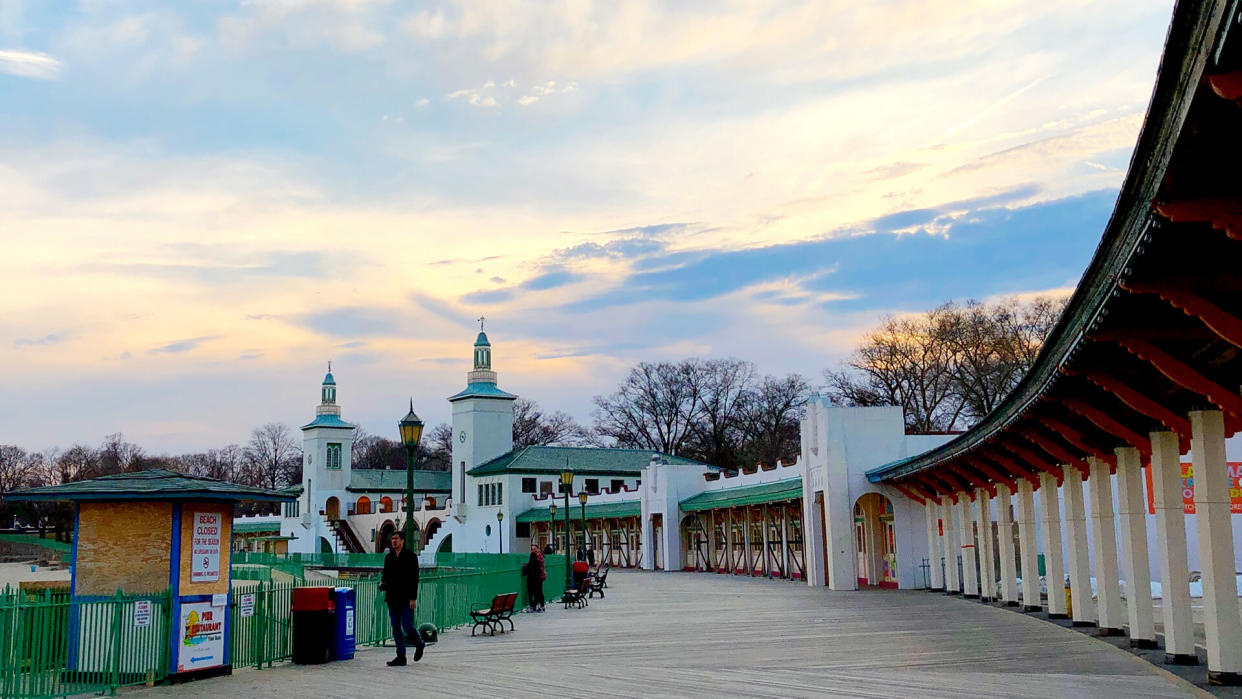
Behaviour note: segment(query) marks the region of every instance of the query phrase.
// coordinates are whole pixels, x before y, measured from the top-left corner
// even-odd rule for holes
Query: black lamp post
[[[503,512],[498,511],[496,515],[498,526],[498,537],[499,541],[498,543],[499,553],[503,554],[503,531],[502,524],[504,516]]]
[[[582,537],[580,542],[579,551],[585,559],[585,554],[587,535],[587,522],[585,509],[588,497],[588,493],[584,490],[577,495],[581,506],[582,522]]]
[[[414,490],[413,482],[414,476],[414,456],[424,428],[424,423],[414,412],[411,397],[409,413],[399,422],[399,430],[402,443],[406,450],[406,467],[407,472],[406,485],[404,533],[407,547],[413,535],[413,519],[412,521]]]
[[[571,564],[573,559],[570,550],[571,545],[569,495],[573,479],[573,471],[566,470],[560,473],[560,480],[562,487],[564,499],[565,515],[565,537],[566,571],[565,590],[571,589]]]

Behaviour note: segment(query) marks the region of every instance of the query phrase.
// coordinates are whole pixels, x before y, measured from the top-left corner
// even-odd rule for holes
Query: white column
[[[1095,626],[1095,604],[1091,594],[1089,552],[1087,541],[1085,509],[1082,491],[1082,474],[1074,465],[1065,465],[1063,488],[1065,504],[1065,520],[1069,557],[1069,573],[1071,588],[1071,602],[1073,623],[1077,626]]]
[[[963,589],[957,566],[957,558],[960,553],[960,542],[955,509],[956,505],[946,496],[941,507],[944,529],[944,548],[946,584],[946,591],[950,594],[961,594]]]
[[[1117,553],[1115,516],[1112,494],[1112,481],[1109,464],[1095,457],[1090,457],[1088,461],[1090,469],[1090,477],[1088,481],[1088,490],[1091,500],[1091,521],[1094,543],[1094,555],[1100,635],[1124,635],[1123,617],[1120,593]]]
[[[1189,415],[1192,429],[1191,450],[1202,577],[1205,632],[1210,683],[1242,684],[1242,621],[1239,616],[1230,510],[1230,492],[1225,453],[1223,417],[1220,411],[1191,411]]]
[[[1188,556],[1181,473],[1179,436],[1175,433],[1164,431],[1149,433],[1152,448],[1151,465],[1157,546],[1162,585],[1162,609],[1165,653],[1165,662],[1172,664],[1197,665],[1199,661],[1194,646],[1193,623],[1188,582]]]
[[[975,567],[976,563],[976,550],[974,545],[973,524],[973,519],[971,515],[972,502],[968,493],[962,491],[959,495],[959,535],[961,542],[963,589],[964,596],[973,598],[978,596],[979,592],[978,580]]]
[[[1036,517],[1034,507],[1033,488],[1029,480],[1022,479],[1017,482],[1018,498],[1019,553],[1021,558],[1022,580],[1022,600],[1025,611],[1037,611],[1041,609],[1041,604],[1036,545],[1035,524]],[[1050,592],[1057,588],[1049,584]]]
[[[939,562],[942,556],[942,538],[939,531],[939,519],[938,515],[939,505],[929,498],[925,506],[928,547],[929,573],[929,586],[932,591],[942,591],[945,587],[944,573]]]
[[[997,594],[995,582],[996,578],[993,555],[994,549],[992,530],[991,499],[988,491],[979,487],[975,492],[976,496],[977,516],[975,523],[978,539],[978,546],[976,553],[980,568],[980,598],[984,601],[992,601],[997,598]]]
[[[1002,597],[1007,606],[1018,606],[1016,562],[1013,540],[1012,494],[1008,485],[1002,483],[997,485],[998,522],[998,530],[997,534],[999,546]]]
[[[1055,476],[1048,473],[1040,473],[1041,494],[1040,499],[1041,519],[1044,544],[1045,571],[1048,593],[1048,611],[1050,618],[1066,618],[1068,614],[1064,590],[1065,571],[1061,530],[1060,495]],[[1068,479],[1074,472],[1063,466],[1063,472]]]
[[[1156,649],[1153,608],[1152,603],[1150,565],[1147,547],[1146,518],[1146,504],[1144,495],[1142,466],[1139,451],[1132,447],[1116,448],[1119,500],[1119,512],[1122,546],[1122,568],[1125,580],[1130,642],[1131,647]]]

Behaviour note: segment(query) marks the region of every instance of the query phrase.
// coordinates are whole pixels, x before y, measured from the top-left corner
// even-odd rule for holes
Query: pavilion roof
[[[1088,268],[1029,372],[1005,401],[966,432],[936,449],[868,471],[868,480],[892,484],[913,497],[938,497],[1020,479],[1036,482],[1041,471],[1061,478],[1060,463],[1081,464],[1090,456],[1114,464],[1116,446],[1149,451],[1148,432],[1165,430],[1177,433],[1186,449],[1189,438],[1188,412],[1210,406],[1224,411],[1227,434],[1242,430],[1242,401],[1235,388],[1242,384],[1242,279],[1236,269],[1242,246],[1242,188],[1234,171],[1242,156],[1242,30],[1231,32],[1230,0],[1177,4],[1146,118],[1116,205]]]
[[[596,448],[584,447],[532,446],[513,450],[471,469],[468,474],[472,476],[497,475],[507,473],[542,474],[557,474],[566,470],[582,475],[622,477],[626,476],[637,477],[650,462],[653,456],[660,456],[666,464],[681,465],[704,465],[693,460],[646,449]]]
[[[372,469],[360,469],[356,468],[351,471],[350,482],[346,489],[351,492],[372,492],[403,493],[406,487],[406,470]],[[419,492],[437,492],[450,493],[452,488],[452,474],[448,471],[436,471],[415,469],[414,474],[414,491]]]
[[[143,471],[108,475],[89,480],[19,490],[6,495],[7,499],[19,501],[102,501],[173,500],[258,501],[281,502],[295,500],[295,496],[279,491],[236,484],[214,479],[187,475],[164,469],[151,469]]]

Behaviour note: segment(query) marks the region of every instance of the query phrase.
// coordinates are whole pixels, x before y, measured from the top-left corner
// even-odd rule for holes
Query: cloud
[[[171,342],[164,345],[147,350],[148,354],[157,354],[161,353],[172,354],[178,354],[188,352],[196,349],[202,344],[220,338],[213,336],[204,336]]]
[[[295,324],[312,330],[321,334],[336,337],[367,337],[390,336],[397,335],[404,316],[398,310],[385,308],[344,307],[303,314],[292,320]]]
[[[14,341],[14,345],[18,347],[37,346],[46,346],[59,344],[65,341],[66,338],[62,335],[54,334],[49,334],[44,336],[35,338],[20,338]]]
[[[461,303],[487,305],[500,303],[514,298],[514,292],[508,289],[502,289],[500,290],[490,290],[478,291],[465,294],[460,297]]]
[[[1116,192],[1106,191],[1009,210],[997,205],[1025,195],[1022,190],[947,205],[942,208],[897,213],[869,222],[870,235],[835,236],[818,240],[738,250],[713,250],[679,256],[662,270],[634,272],[613,290],[564,305],[566,311],[585,312],[652,301],[694,302],[718,297],[767,282],[793,280],[793,287],[783,292],[762,291],[756,296],[759,301],[793,306],[829,294],[824,303],[836,308],[876,308],[903,305],[922,307],[931,299],[941,300],[966,295],[985,295],[1059,283],[1082,272],[1069,261],[1087,258],[1112,210]],[[986,274],[989,269],[1006,269],[1004,278]],[[919,233],[903,235],[897,233],[921,227]],[[935,223],[935,235],[925,228]]]
[[[5,73],[16,76],[48,80],[56,79],[63,67],[60,61],[44,53],[9,49],[0,49],[0,73]]]
[[[446,99],[451,101],[461,98],[472,105],[482,107],[494,107],[498,104],[492,92],[495,87],[495,82],[490,80],[479,87],[473,88],[460,89],[446,94]]]
[[[551,269],[523,282],[518,286],[524,291],[540,291],[552,289],[582,280],[582,276],[563,269]]]

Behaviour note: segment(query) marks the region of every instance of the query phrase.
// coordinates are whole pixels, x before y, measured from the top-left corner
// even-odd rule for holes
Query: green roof
[[[586,506],[586,519],[615,518],[637,516],[641,516],[641,503],[637,500],[630,501],[606,503]],[[547,506],[533,508],[518,515],[515,521],[520,523],[543,522],[548,522],[552,519],[550,510]],[[582,515],[581,505],[571,505],[570,520],[581,521]],[[558,512],[557,521],[564,521],[563,505]]]
[[[279,533],[280,527],[280,522],[256,522],[234,521],[233,530],[236,533],[257,533],[274,531]]]
[[[679,506],[683,511],[690,512],[729,507],[778,502],[802,497],[802,478],[794,478],[773,482],[704,492],[682,501]]]
[[[406,470],[370,469],[353,469],[347,490],[353,492],[403,492],[406,487]],[[437,492],[450,493],[452,489],[452,472],[444,471],[414,470],[414,491],[419,492]]]
[[[704,465],[692,460],[645,449],[629,449],[574,447],[532,446],[514,450],[471,469],[468,474],[474,476],[496,475],[508,473],[553,474],[568,470],[580,475],[619,476],[639,476],[643,468],[649,465],[652,455],[660,455],[667,464],[684,465]]]
[[[462,391],[448,398],[450,402],[467,398],[474,397],[495,398],[509,400],[515,400],[517,396],[506,392],[498,388],[495,383],[487,382],[472,382]]]
[[[323,414],[325,415],[317,415],[314,420],[301,428],[303,430],[320,427],[343,429],[354,429],[356,426],[343,420],[338,415]]]
[[[191,476],[163,469],[152,469],[143,471],[110,475],[88,480],[26,489],[12,492],[5,497],[17,501],[78,501],[189,500],[257,501],[283,502],[295,500],[294,496],[278,491],[235,484],[213,479]]]

